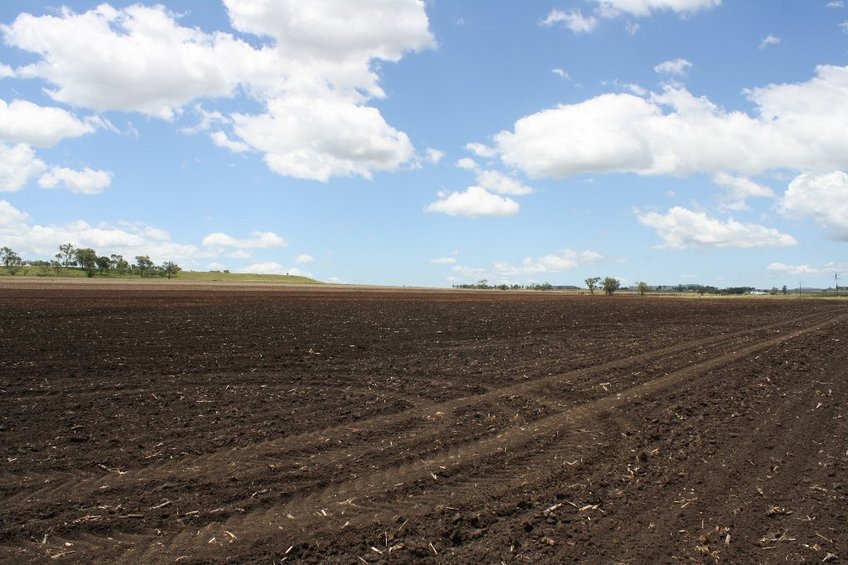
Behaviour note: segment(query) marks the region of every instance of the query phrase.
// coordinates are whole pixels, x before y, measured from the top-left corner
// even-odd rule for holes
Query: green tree
[[[111,266],[111,261],[109,257],[101,256],[96,258],[96,264],[100,274],[103,275],[105,271],[109,270]]]
[[[176,276],[179,271],[183,270],[177,264],[171,261],[166,261],[168,262],[163,263],[162,268],[168,279],[172,278],[172,276]]]
[[[18,254],[10,248],[4,245],[0,250],[0,262],[7,270],[11,275],[15,275],[22,266],[23,262]]]
[[[601,277],[590,277],[585,279],[585,283],[587,287],[590,291],[590,294],[594,294],[594,290],[596,289],[598,284],[601,280]]]
[[[112,254],[110,257],[111,268],[115,270],[118,274],[122,275],[126,274],[129,270],[130,265],[124,258],[121,254]]]
[[[787,294],[788,290],[787,285],[783,285],[782,290],[782,294],[785,295]]]
[[[63,267],[71,267],[76,265],[76,250],[72,243],[67,243],[59,246],[59,252],[54,256]]]
[[[153,261],[147,256],[136,256],[135,259],[136,261],[135,266],[138,271],[142,277],[146,276],[151,271],[154,266]]]
[[[75,249],[76,261],[81,268],[85,270],[87,276],[89,277],[93,276],[97,266],[98,257],[95,250],[90,248]]]
[[[644,296],[645,294],[649,289],[648,285],[645,282],[639,281],[636,286],[641,296]]]
[[[612,277],[606,277],[603,281],[603,290],[607,295],[611,295],[620,288],[620,281]]]

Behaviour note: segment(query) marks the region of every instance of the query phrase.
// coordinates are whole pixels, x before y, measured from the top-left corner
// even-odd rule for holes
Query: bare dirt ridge
[[[844,562],[848,553],[848,431],[846,427],[848,307],[839,301],[687,300],[523,294],[309,288],[102,286],[66,285],[0,287],[0,561],[193,563],[249,561],[327,563],[449,562]]]

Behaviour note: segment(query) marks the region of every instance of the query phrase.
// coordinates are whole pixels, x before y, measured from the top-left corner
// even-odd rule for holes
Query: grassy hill
[[[170,280],[188,282],[257,282],[279,284],[321,284],[321,282],[307,277],[291,275],[239,273],[233,273],[221,271],[201,272],[197,271],[180,271],[175,277]],[[87,278],[84,270],[76,268],[57,268],[26,266],[17,270],[15,275],[11,275],[7,269],[0,268],[0,276],[66,278]],[[121,275],[113,273],[107,273],[103,275],[96,274],[91,278],[98,279],[131,280],[169,280],[165,277],[153,276],[143,278],[138,275]]]

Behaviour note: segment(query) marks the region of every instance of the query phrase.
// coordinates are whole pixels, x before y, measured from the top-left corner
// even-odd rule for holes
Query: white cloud
[[[446,154],[443,151],[431,148],[426,149],[426,155],[427,161],[433,164],[439,164]]]
[[[295,262],[299,264],[306,264],[314,262],[316,260],[311,255],[305,254],[300,254],[302,255],[298,255],[295,259]]]
[[[842,32],[848,33],[848,20],[845,20],[839,24],[839,27],[844,31]]]
[[[8,201],[0,200],[0,234],[6,235],[25,230],[27,226],[27,222],[29,218],[28,214],[17,209],[11,205]]]
[[[288,268],[277,262],[261,262],[252,264],[240,268],[234,271],[238,273],[261,274],[271,274],[288,275],[308,277],[312,278],[311,274],[295,267]]]
[[[238,249],[228,253],[226,253],[226,257],[234,259],[248,259],[252,257],[252,253],[242,249]]]
[[[59,245],[69,242],[78,247],[90,247],[104,255],[118,253],[130,260],[137,255],[149,255],[157,264],[171,259],[186,266],[196,264],[198,257],[202,256],[196,246],[172,241],[168,232],[145,224],[124,222],[116,224],[103,223],[95,226],[81,220],[61,225],[40,225],[30,223],[28,214],[14,208],[10,203],[0,200],[0,240],[15,250],[23,257],[35,259],[50,259],[56,252]]]
[[[196,104],[194,107],[195,112],[200,115],[200,120],[195,126],[183,127],[179,129],[180,132],[186,134],[193,134],[204,131],[208,131],[214,124],[228,124],[232,121],[218,111],[208,111],[203,108],[201,104]]]
[[[664,242],[660,247],[679,250],[695,247],[718,248],[751,248],[784,247],[796,245],[797,241],[791,236],[774,229],[755,224],[746,224],[733,220],[723,221],[709,216],[705,213],[696,212],[680,207],[672,207],[665,215],[655,212],[637,212],[637,219],[644,225],[655,229]]]
[[[780,45],[783,41],[778,37],[770,34],[763,39],[759,45],[759,49],[765,49],[770,46],[776,45]]]
[[[747,199],[752,197],[763,198],[773,198],[775,195],[772,189],[746,178],[740,177],[735,177],[726,173],[719,173],[712,178],[714,183],[724,188],[723,194],[721,196],[721,204],[723,208],[730,210],[743,210],[747,209]]]
[[[454,192],[449,194],[439,193],[439,199],[426,207],[426,212],[436,212],[454,216],[481,217],[495,217],[512,216],[518,213],[519,209],[518,203],[510,199],[493,194],[481,187],[472,186],[463,192]]]
[[[264,160],[273,171],[286,176],[324,181],[333,176],[359,175],[370,179],[373,171],[395,170],[414,157],[414,149],[407,135],[391,127],[376,108],[359,105],[339,97],[327,96],[323,98],[290,95],[269,101],[267,113],[259,115],[234,114],[234,131],[242,141],[265,154]]]
[[[376,58],[392,61],[398,61],[406,51],[427,49],[435,46],[435,41],[429,30],[429,24],[423,2],[416,0],[316,0],[305,2],[301,0],[224,0],[233,26],[240,31],[274,38],[282,52],[291,55],[329,60],[345,58],[361,61]]]
[[[492,170],[483,170],[472,158],[462,158],[457,161],[456,166],[464,170],[474,171],[476,175],[476,185],[490,192],[511,195],[526,195],[534,192],[534,189],[522,183],[516,179],[510,176],[500,172]]]
[[[72,114],[60,108],[52,107],[43,107],[25,100],[13,100],[10,104],[0,99],[0,140],[44,147],[49,147],[66,138],[76,137],[95,131],[96,120],[81,121]]]
[[[565,70],[560,68],[554,68],[551,72],[556,75],[567,80],[571,80],[570,74]]]
[[[724,172],[749,176],[776,169],[836,170],[848,165],[848,67],[819,66],[815,77],[804,83],[774,84],[745,91],[746,97],[756,106],[755,115],[727,111],[703,97],[696,97],[681,86],[666,85],[662,92],[643,97],[630,94],[604,94],[576,104],[562,105],[517,120],[512,131],[502,131],[494,137],[503,162],[522,169],[528,176],[562,178],[586,172],[631,172],[646,175],[684,175],[700,172],[713,173]]]
[[[534,189],[526,185],[515,179],[497,171],[489,170],[482,170],[477,172],[477,184],[488,191],[500,194],[515,195],[526,195],[534,192]]]
[[[11,78],[17,76],[14,70],[9,66],[5,64],[0,63],[0,79],[5,78]]]
[[[826,4],[826,7],[833,8],[843,8],[844,4],[843,0],[832,0]]]
[[[495,148],[486,145],[481,143],[475,142],[470,143],[466,144],[465,148],[473,153],[479,157],[484,158],[491,158],[496,156],[497,152]]]
[[[455,258],[451,257],[441,257],[439,258],[435,258],[428,261],[432,264],[445,265],[454,265],[458,262]]]
[[[37,17],[26,13],[20,14],[12,24],[0,27],[7,44],[41,55],[41,59],[16,70],[19,77],[43,78],[55,87],[48,92],[55,100],[100,111],[111,110],[136,111],[171,120],[184,104],[199,97],[229,96],[240,81],[259,64],[269,73],[278,59],[271,49],[255,50],[249,44],[224,33],[206,34],[197,29],[183,27],[178,24],[174,15],[161,5],[149,7],[136,4],[121,10],[102,4],[95,9],[79,14],[64,7],[58,15]]]
[[[815,275],[840,273],[848,270],[848,264],[838,264],[831,262],[818,266],[806,264],[798,265],[791,265],[779,262],[773,262],[767,266],[767,270],[777,272],[793,275]]]
[[[42,173],[46,168],[44,162],[37,158],[31,147],[25,144],[8,145],[0,142],[0,192],[13,192],[19,190],[28,183],[30,179]]]
[[[272,232],[255,232],[251,233],[251,238],[247,239],[237,239],[224,233],[219,232],[215,232],[207,235],[203,238],[202,243],[204,247],[215,248],[265,249],[282,248],[288,245],[286,241],[276,234]]]
[[[80,171],[67,168],[53,167],[41,176],[38,182],[41,187],[51,189],[63,186],[73,193],[84,194],[98,194],[110,186],[112,181],[112,173],[102,170],[94,170],[87,167]]]
[[[556,253],[534,258],[530,257],[524,259],[519,267],[505,262],[494,262],[494,270],[498,275],[509,276],[525,276],[552,273],[557,273],[581,266],[595,263],[603,259],[603,255],[595,251],[588,250],[582,251],[577,251],[570,249],[564,249]]]
[[[676,59],[670,60],[660,63],[654,67],[654,71],[659,74],[668,74],[680,76],[685,75],[688,69],[692,67],[692,63],[686,59],[678,58]]]
[[[639,17],[650,16],[653,12],[670,11],[683,15],[690,15],[702,10],[709,10],[720,6],[723,0],[595,0],[599,5],[600,12],[607,17],[612,17],[623,14]]]
[[[35,53],[39,59],[16,70],[16,76],[44,79],[50,86],[47,93],[56,100],[98,110],[135,111],[172,121],[191,100],[249,95],[265,107],[263,113],[228,116],[199,109],[201,123],[180,129],[185,133],[205,132],[215,123],[233,123],[233,132],[216,131],[211,138],[216,145],[240,153],[249,147],[261,151],[269,168],[282,175],[321,180],[338,175],[359,175],[369,179],[374,171],[395,170],[417,158],[407,135],[388,125],[377,109],[366,105],[370,97],[384,97],[375,60],[398,61],[405,53],[435,47],[423,1],[415,0],[316,0],[308,2],[293,0],[225,1],[234,28],[271,39],[258,48],[225,32],[208,33],[179,25],[179,17],[162,6],[133,5],[118,10],[105,3],[80,15],[66,8],[49,17],[20,14],[12,24],[0,27],[7,44]]]
[[[590,33],[595,29],[598,23],[597,17],[589,16],[584,16],[580,10],[573,10],[569,12],[553,9],[549,13],[545,19],[540,22],[543,26],[551,26],[555,24],[562,23],[570,30],[575,33]]]
[[[457,161],[456,164],[457,167],[465,170],[469,170],[473,171],[478,170],[479,166],[473,159],[465,157],[467,158],[462,158]]]
[[[235,141],[229,138],[225,132],[221,131],[216,131],[211,133],[210,132],[210,137],[215,145],[235,153],[242,153],[250,150],[250,146],[240,141]]]
[[[812,219],[827,230],[828,236],[835,240],[848,241],[848,174],[842,170],[819,175],[802,174],[795,178],[789,185],[782,199],[781,208],[785,214],[795,217]]]

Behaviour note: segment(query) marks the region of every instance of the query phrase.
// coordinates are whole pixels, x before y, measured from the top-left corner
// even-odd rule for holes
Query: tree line
[[[7,246],[0,247],[0,263],[10,275],[14,275],[26,266],[37,267],[47,271],[51,269],[58,274],[64,269],[80,269],[90,278],[98,274],[102,276],[113,274],[124,276],[137,275],[143,277],[175,277],[183,269],[173,261],[167,261],[158,266],[146,255],[135,256],[135,263],[130,263],[121,254],[99,255],[93,248],[77,248],[71,243],[66,243],[58,246],[58,251],[52,260],[24,261],[17,253]]]

